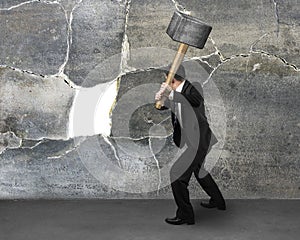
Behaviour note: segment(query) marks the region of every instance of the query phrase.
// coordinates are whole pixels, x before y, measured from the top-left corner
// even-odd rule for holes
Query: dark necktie
[[[173,140],[176,145],[177,146],[179,147],[180,146],[181,138],[181,129],[179,121],[176,115],[177,114],[176,112],[175,103],[173,106],[172,116],[170,117],[172,117],[173,129],[174,129],[173,136]]]

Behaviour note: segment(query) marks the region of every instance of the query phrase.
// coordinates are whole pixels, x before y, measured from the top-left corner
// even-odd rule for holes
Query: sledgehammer
[[[212,27],[208,25],[196,18],[182,13],[177,11],[173,15],[170,23],[167,29],[166,33],[175,41],[180,42],[179,47],[172,64],[167,77],[166,82],[169,86],[172,81],[179,67],[183,60],[189,46],[192,46],[201,49],[203,49],[204,46],[212,29]],[[162,107],[166,99],[165,97],[156,103],[156,108],[159,109]]]

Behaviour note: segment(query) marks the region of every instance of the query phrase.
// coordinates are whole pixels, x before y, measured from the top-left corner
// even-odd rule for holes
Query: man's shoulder
[[[201,84],[198,82],[194,82],[192,83],[187,80],[186,81],[184,88],[184,92],[188,94],[191,93],[196,93],[198,96],[198,93],[203,100],[203,90]]]

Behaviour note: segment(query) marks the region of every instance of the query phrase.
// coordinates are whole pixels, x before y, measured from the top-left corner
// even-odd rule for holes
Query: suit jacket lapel
[[[186,93],[185,92],[187,89],[189,85],[190,84],[188,80],[186,80],[182,89],[182,93]]]

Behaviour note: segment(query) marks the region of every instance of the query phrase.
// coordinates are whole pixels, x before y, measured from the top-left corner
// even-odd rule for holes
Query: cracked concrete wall
[[[300,198],[299,162],[300,114],[299,109],[300,67],[300,5],[298,0],[209,1],[195,0],[102,0],[98,1],[84,0],[3,0],[0,4],[0,49],[0,199],[29,198],[170,198],[171,192],[168,183],[168,166],[178,152],[171,140],[172,129],[170,123],[169,112],[161,113],[153,109],[153,94],[163,80],[163,75],[157,68],[170,63],[178,44],[164,34],[174,10],[186,11],[212,25],[213,30],[204,49],[189,48],[185,64],[196,64],[195,69],[202,69],[201,74],[189,73],[190,79],[201,77],[205,96],[213,85],[219,92],[218,99],[207,94],[208,114],[213,124],[226,130],[212,173],[227,198]],[[93,130],[95,108],[101,108],[102,97],[110,84],[116,84],[117,97],[110,110],[111,128],[102,133]],[[189,187],[193,198],[205,197],[193,179]],[[222,102],[226,116],[214,109],[221,106]],[[79,131],[70,136],[70,128],[79,127]],[[83,116],[76,124],[72,116]],[[79,112],[77,108],[79,98],[83,103]],[[93,97],[80,98],[80,92]]]

